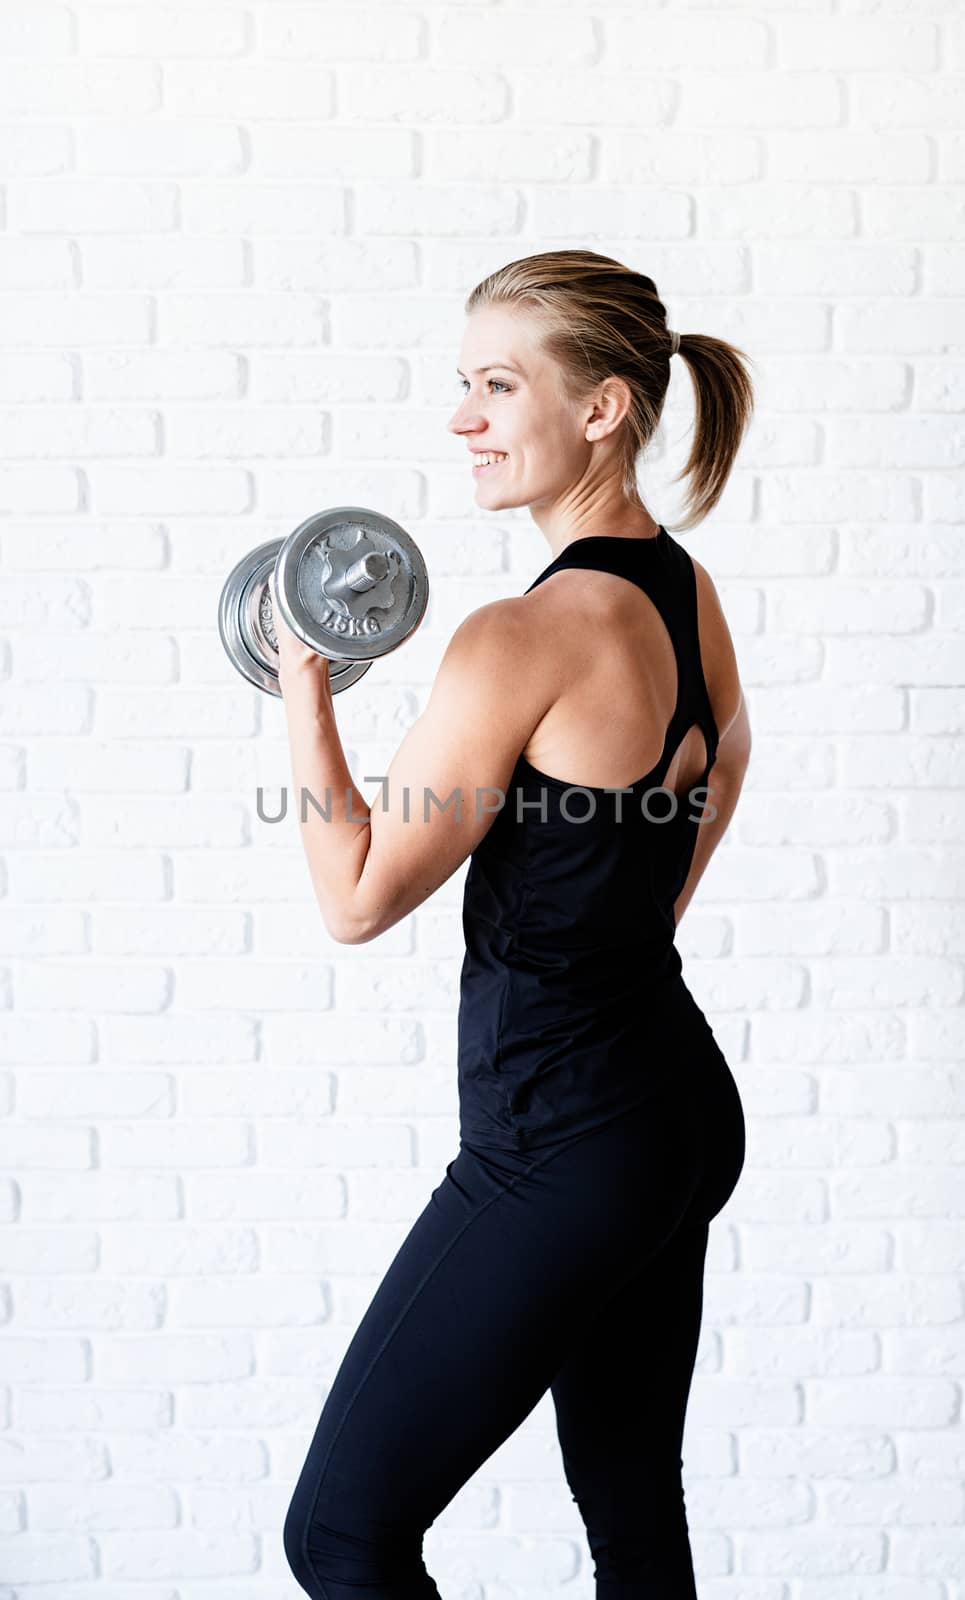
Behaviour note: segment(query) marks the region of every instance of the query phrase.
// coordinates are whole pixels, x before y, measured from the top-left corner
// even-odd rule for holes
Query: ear
[[[614,375],[605,379],[599,388],[593,403],[593,411],[587,424],[585,436],[589,443],[605,438],[619,427],[629,410],[632,398],[629,386],[624,379]]]

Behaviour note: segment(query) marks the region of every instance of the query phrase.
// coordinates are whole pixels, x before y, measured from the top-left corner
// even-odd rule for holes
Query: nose
[[[477,412],[474,417],[469,406],[470,397],[466,395],[460,402],[447,425],[448,430],[458,435],[468,432],[478,431],[479,427],[484,425],[484,420]]]

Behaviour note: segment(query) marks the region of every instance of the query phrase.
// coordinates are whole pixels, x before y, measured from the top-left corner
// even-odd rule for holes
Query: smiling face
[[[536,315],[504,305],[480,306],[467,317],[455,380],[463,396],[447,427],[467,445],[466,471],[472,473],[478,505],[492,511],[525,505],[551,538],[574,530],[599,511],[608,512],[619,493],[618,438],[630,394],[624,382],[610,379],[579,402],[566,398],[560,365],[542,349]],[[490,459],[482,452],[492,452],[500,458],[489,465],[472,465]]]
[[[479,503],[492,510],[554,499],[589,458],[589,446],[574,414],[561,395],[561,376],[557,364],[540,349],[534,318],[521,316],[504,304],[477,309],[468,316],[459,359],[456,382],[464,395],[448,426],[473,452],[466,465],[487,459],[476,452],[496,451],[504,458],[492,465],[472,467]]]

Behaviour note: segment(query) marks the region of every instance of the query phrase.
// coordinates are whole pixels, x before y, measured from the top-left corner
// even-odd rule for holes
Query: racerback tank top
[[[607,571],[639,585],[653,602],[669,633],[677,668],[677,695],[660,757],[653,769],[624,790],[577,785],[540,772],[520,754],[501,805],[499,790],[481,791],[480,802],[500,809],[469,861],[462,911],[466,950],[461,972],[458,1020],[458,1077],[461,1138],[467,1143],[515,1150],[541,1147],[589,1130],[671,1086],[691,1057],[718,1046],[684,980],[675,943],[674,904],[689,871],[719,740],[700,658],[695,570],[688,552],[661,526],[653,537],[586,536],[574,541],[546,566],[526,592],[565,567]],[[681,798],[661,786],[678,745],[694,723],[703,731],[707,756],[702,775]]]

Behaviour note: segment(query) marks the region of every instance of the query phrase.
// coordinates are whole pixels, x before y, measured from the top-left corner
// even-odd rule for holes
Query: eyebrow
[[[492,364],[480,367],[476,369],[476,375],[480,375],[492,370],[500,369],[513,371],[522,377],[524,375],[521,369],[508,362]],[[456,371],[458,375],[465,376],[457,366]]]

